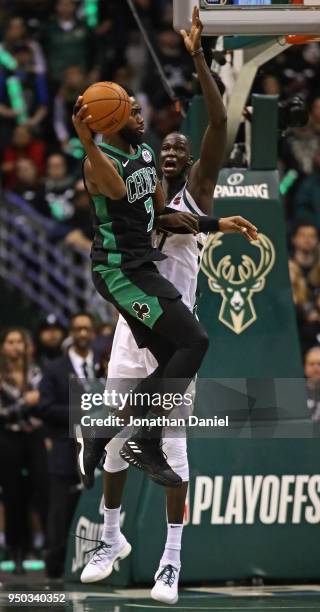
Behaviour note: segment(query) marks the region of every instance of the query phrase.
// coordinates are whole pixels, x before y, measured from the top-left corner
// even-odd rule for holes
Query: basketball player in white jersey
[[[226,132],[226,114],[219,91],[205,61],[200,43],[202,27],[197,10],[194,10],[192,28],[189,34],[182,32],[186,48],[193,57],[209,115],[209,124],[203,139],[200,159],[193,163],[188,139],[182,134],[174,133],[167,136],[162,143],[160,161],[167,204],[173,211],[198,215],[199,235],[157,233],[154,238],[158,246],[168,258],[157,263],[160,273],[172,282],[181,294],[183,302],[192,312],[195,306],[197,282],[202,245],[205,234],[210,231],[220,231],[226,233],[242,233],[249,240],[257,239],[257,229],[248,221],[238,216],[216,220],[211,217],[213,194],[219,171],[225,154]],[[189,470],[185,435],[175,438],[169,437],[168,432],[164,436],[163,448],[170,466],[183,480],[181,487],[166,489],[168,530],[166,544],[155,578],[155,585],[150,593],[153,599],[174,605],[178,600],[178,581],[181,564],[180,555],[185,503],[189,479]],[[104,466],[104,492],[105,504],[102,543],[82,572],[81,581],[87,583],[102,580],[111,574],[115,561],[126,557],[132,549],[120,529],[120,509],[128,464],[119,454],[124,442],[123,437],[117,436],[106,446],[107,454]],[[108,379],[144,378],[156,368],[157,362],[147,349],[138,349],[129,327],[120,315],[115,333],[108,371]]]

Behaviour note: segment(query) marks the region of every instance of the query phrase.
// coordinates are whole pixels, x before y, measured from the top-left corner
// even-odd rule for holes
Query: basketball
[[[131,103],[128,94],[122,87],[115,83],[111,82],[98,82],[87,88],[83,94],[83,104],[88,105],[87,116],[91,115],[93,118],[87,123],[92,131],[110,135],[118,131],[127,123],[131,110]]]

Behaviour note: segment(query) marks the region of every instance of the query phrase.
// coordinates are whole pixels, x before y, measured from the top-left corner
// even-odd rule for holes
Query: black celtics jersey
[[[98,147],[115,162],[126,186],[126,196],[120,200],[113,200],[103,195],[91,195],[91,199],[94,205],[95,233],[91,255],[94,264],[99,263],[108,267],[125,269],[136,268],[146,261],[157,261],[166,258],[161,252],[152,246],[152,232],[154,220],[153,195],[156,188],[157,176],[152,149],[147,145],[143,144],[137,147],[135,154],[129,155],[110,145],[101,142]]]

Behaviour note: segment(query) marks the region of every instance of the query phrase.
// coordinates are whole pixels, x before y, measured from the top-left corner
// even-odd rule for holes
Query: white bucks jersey
[[[158,234],[154,233],[154,246],[157,246],[168,258],[164,260],[155,262],[161,275],[168,279],[182,295],[182,300],[189,309],[193,310],[196,301],[197,281],[201,258],[201,252],[206,238],[206,234],[199,234],[195,236],[191,234],[172,234],[162,233]],[[197,205],[185,187],[170,201],[169,207],[178,212],[184,212],[195,213],[199,215],[205,215],[197,206]]]

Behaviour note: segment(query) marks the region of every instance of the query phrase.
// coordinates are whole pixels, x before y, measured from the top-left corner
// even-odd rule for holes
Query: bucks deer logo
[[[249,244],[260,250],[260,260],[258,264],[246,254],[242,255],[241,263],[237,267],[232,263],[230,255],[224,255],[216,265],[213,258],[216,248],[222,244],[223,233],[219,232],[210,236],[207,242],[202,261],[202,269],[208,278],[208,284],[211,291],[222,294],[222,302],[219,314],[219,320],[236,334],[240,334],[252,324],[257,318],[253,302],[253,294],[262,291],[265,286],[266,278],[275,263],[275,250],[273,244],[269,238],[263,234],[259,234],[259,239]]]
[[[136,314],[139,319],[143,320],[150,317],[149,312],[150,314],[150,309],[147,303],[140,304],[139,302],[135,302],[131,305]]]

